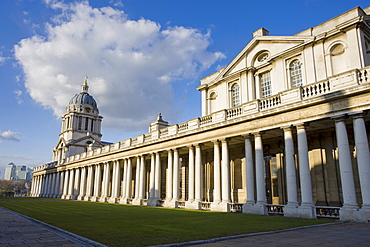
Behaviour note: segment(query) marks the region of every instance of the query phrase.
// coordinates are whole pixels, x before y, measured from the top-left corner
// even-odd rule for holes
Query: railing
[[[178,201],[178,208],[185,209],[185,201]]]
[[[316,206],[316,217],[321,218],[328,218],[339,219],[340,217],[340,207],[336,207],[320,206]]]
[[[162,207],[164,203],[164,201],[162,200],[157,200],[157,204],[156,202],[157,206],[158,206]]]
[[[270,215],[284,215],[284,206],[286,205],[278,205],[272,204],[268,204],[266,205],[267,209],[267,213]]]
[[[187,122],[185,123],[178,124],[178,131],[184,131],[188,129],[188,123]]]
[[[369,74],[369,72],[365,69],[361,70],[363,71],[359,70],[357,71],[358,79],[359,83],[361,84],[367,82],[369,82],[370,81],[368,76]]]
[[[212,115],[208,115],[208,116],[201,117],[200,120],[200,125],[204,125],[210,123],[212,123]]]
[[[202,210],[208,210],[206,211],[210,210],[210,208],[211,202],[201,202],[201,206]]]
[[[280,95],[276,95],[278,96],[272,96],[268,98],[262,99],[260,102],[260,109],[263,110],[264,110],[276,107],[280,105],[281,103]]]
[[[330,85],[331,86],[329,81],[324,81],[315,84],[304,86],[306,87],[302,87],[302,99],[305,99],[328,93],[331,89]]]
[[[242,115],[242,107],[235,107],[237,108],[228,109],[227,112],[227,119],[228,119],[240,116]]]
[[[235,108],[225,110],[221,110],[210,115],[205,116],[187,121],[187,122],[174,125],[168,127],[160,130],[158,136],[154,137],[152,133],[139,136],[114,144],[93,150],[93,155],[98,155],[119,150],[129,149],[131,146],[145,143],[154,140],[158,140],[162,137],[166,137],[191,130],[195,130],[206,125],[217,123],[242,116],[251,115],[262,111],[275,108],[280,106],[313,98],[314,97],[321,96],[336,90],[340,90],[357,85],[366,83],[370,83],[369,72],[370,66],[369,66],[360,70],[353,70],[331,77],[326,80],[304,86],[298,89],[296,88],[290,89],[268,98],[248,102]],[[80,159],[91,157],[91,155],[81,153],[74,156],[68,157],[60,163],[76,161]],[[46,168],[40,168],[41,171]]]
[[[230,211],[233,212],[238,213],[242,213],[243,211],[243,203],[230,203]]]

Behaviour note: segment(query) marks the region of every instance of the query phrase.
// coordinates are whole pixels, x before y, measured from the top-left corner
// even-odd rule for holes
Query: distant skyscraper
[[[16,167],[14,163],[9,163],[6,167],[5,171],[4,180],[14,180],[15,176]]]
[[[5,171],[4,180],[32,180],[32,172],[34,170],[23,165],[16,166],[14,163],[9,163],[6,167]]]

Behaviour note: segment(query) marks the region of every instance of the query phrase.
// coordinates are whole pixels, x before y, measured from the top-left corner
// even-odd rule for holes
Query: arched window
[[[236,106],[240,105],[239,86],[238,84],[234,84],[231,89],[231,99],[232,107],[236,107]]]
[[[302,86],[302,75],[301,64],[299,60],[294,60],[290,65],[290,73],[291,83],[293,87],[297,87]]]
[[[271,82],[270,71],[263,73],[260,75],[260,79],[261,95],[262,98],[270,97],[272,93],[271,86]]]

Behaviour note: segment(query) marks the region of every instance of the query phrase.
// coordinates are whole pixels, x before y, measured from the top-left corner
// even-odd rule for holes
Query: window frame
[[[302,64],[300,60],[301,59],[293,59],[289,64],[289,72],[290,84],[292,88],[303,86],[303,75]],[[295,63],[299,62],[299,66],[293,66],[294,62]],[[299,82],[299,84],[297,83],[295,82]],[[300,70],[299,71],[299,72],[296,71]],[[299,67],[298,69],[296,68]]]

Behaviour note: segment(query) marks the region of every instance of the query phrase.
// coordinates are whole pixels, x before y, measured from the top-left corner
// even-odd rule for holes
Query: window
[[[264,72],[266,73],[262,73],[260,78],[261,88],[261,94],[262,98],[265,98],[271,96],[271,81],[270,72]]]
[[[293,87],[297,87],[302,86],[302,75],[301,64],[299,60],[294,60],[290,65],[290,73],[291,83]]]
[[[80,116],[78,120],[78,130],[81,130],[82,122],[82,117]]]
[[[236,106],[240,105],[239,89],[239,85],[238,84],[234,84],[231,89],[231,91],[232,107],[236,107]]]

